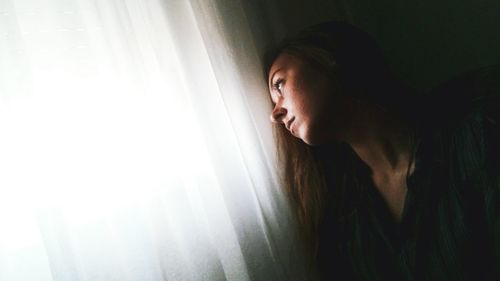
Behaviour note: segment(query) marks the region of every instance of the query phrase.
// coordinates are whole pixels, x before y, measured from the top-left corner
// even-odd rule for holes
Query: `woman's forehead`
[[[269,82],[271,82],[273,77],[276,73],[285,71],[291,68],[301,65],[303,61],[296,56],[286,53],[282,53],[276,58],[271,66],[269,73]]]
[[[296,60],[295,56],[291,55],[287,53],[281,53],[274,61],[271,67],[271,70],[281,68],[288,65],[295,60]]]

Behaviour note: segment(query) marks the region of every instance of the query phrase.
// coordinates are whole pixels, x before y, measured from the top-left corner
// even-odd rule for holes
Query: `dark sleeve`
[[[454,159],[453,163],[458,163],[457,174],[465,178],[470,176],[479,170],[475,187],[479,188],[485,206],[486,218],[495,251],[495,266],[500,272],[500,64],[495,64],[462,74],[441,85],[431,93],[435,99],[437,111],[447,109],[441,116],[449,118],[453,134],[451,145],[458,149],[452,154],[459,158]],[[456,127],[452,124],[461,124]]]
[[[490,231],[493,236],[495,255],[495,266],[497,269],[497,273],[500,277],[500,127],[499,118],[495,118],[491,115],[485,114],[484,119],[485,149],[485,173],[490,180],[484,191],[484,198],[487,216],[487,221],[490,227]]]
[[[495,258],[496,256],[495,266],[499,272],[500,270],[500,177],[496,177],[496,189],[490,198],[491,202],[491,206],[489,206],[490,219],[492,227],[492,231],[494,236],[494,240]],[[500,276],[500,272],[496,273]]]
[[[433,119],[439,122],[444,133],[449,136],[451,157],[450,162],[454,165],[455,177],[464,180],[473,176],[479,170],[487,170],[489,175],[495,177],[500,173],[500,63],[464,73],[444,83],[431,92],[433,104]]]
[[[474,75],[470,75],[468,85],[471,92],[470,107],[470,112],[477,115],[480,122],[481,132],[481,137],[476,136],[476,140],[482,148],[483,158],[481,170],[485,179],[481,188],[482,195],[484,199],[488,225],[493,239],[493,246],[495,253],[495,267],[500,277],[500,65],[495,65],[483,69]]]

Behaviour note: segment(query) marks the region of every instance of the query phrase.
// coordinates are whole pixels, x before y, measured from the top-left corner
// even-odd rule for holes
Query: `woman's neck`
[[[340,139],[350,145],[359,158],[370,168],[373,183],[386,203],[390,213],[396,222],[401,222],[407,191],[407,177],[412,174],[415,168],[415,162],[411,161],[414,154],[414,132],[412,127],[406,122],[385,110],[380,107],[365,103],[359,102],[354,102],[348,108],[350,113],[345,120],[346,123],[341,135]]]
[[[413,153],[412,132],[407,123],[379,107],[364,103],[359,103],[354,116],[351,120],[350,130],[346,132],[343,138],[352,148],[359,158],[367,164],[371,168],[372,174],[383,178],[412,173],[413,167],[408,168]]]

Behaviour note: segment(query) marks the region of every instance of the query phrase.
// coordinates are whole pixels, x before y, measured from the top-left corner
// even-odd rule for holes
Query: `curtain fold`
[[[234,0],[215,1],[133,0],[0,0],[0,222],[0,280],[259,280],[305,280],[293,223],[276,174],[271,128],[267,118],[270,110],[260,59],[265,40],[274,40],[264,27],[250,24],[258,7]]]
[[[220,93],[236,134],[246,168],[262,214],[261,223],[272,260],[268,262],[277,263],[278,277],[287,280],[305,280],[301,263],[300,253],[296,245],[297,239],[285,200],[279,189],[279,180],[276,175],[274,142],[270,141],[272,137],[269,115],[271,108],[267,91],[266,81],[263,75],[262,57],[264,52],[278,39],[271,29],[280,31],[279,18],[255,17],[257,15],[262,16],[270,3],[263,4],[258,2],[221,0],[215,1],[192,0],[191,4],[220,88]],[[256,246],[260,243],[254,242],[251,246],[253,251],[261,251]],[[241,124],[252,124],[252,126],[241,126]],[[261,280],[264,276],[255,279]]]

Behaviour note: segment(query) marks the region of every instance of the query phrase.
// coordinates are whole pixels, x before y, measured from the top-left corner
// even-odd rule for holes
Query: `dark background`
[[[500,63],[500,0],[430,0],[408,1],[368,0],[351,1],[303,0],[260,0],[257,5],[261,5],[263,13],[260,17],[266,17],[266,21],[274,22],[269,32],[275,39],[297,31],[306,26],[326,20],[339,19],[350,22],[371,34],[385,51],[388,61],[402,80],[420,92],[424,92],[460,73],[496,63]]]

